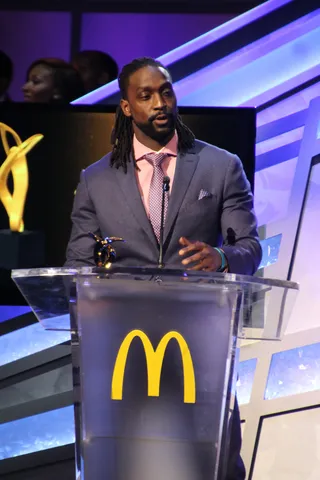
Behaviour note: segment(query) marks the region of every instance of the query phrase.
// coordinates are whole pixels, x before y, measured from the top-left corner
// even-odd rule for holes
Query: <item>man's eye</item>
[[[163,95],[166,96],[172,96],[173,93],[172,90],[165,90],[164,92],[163,90]]]
[[[149,94],[144,94],[143,96],[142,94],[140,98],[143,100],[147,100],[151,97],[150,96]]]

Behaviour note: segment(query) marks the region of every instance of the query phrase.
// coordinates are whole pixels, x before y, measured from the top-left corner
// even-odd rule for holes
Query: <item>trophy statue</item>
[[[22,142],[19,136],[14,130],[4,123],[0,123],[0,133],[3,149],[6,157],[0,168],[0,204],[2,203],[8,216],[9,224],[9,229],[0,230],[0,268],[8,270],[15,268],[27,268],[41,266],[44,262],[44,237],[42,232],[29,231],[25,230],[23,218],[27,193],[29,184],[29,178],[26,154],[43,138],[43,134],[36,134]],[[10,173],[12,175],[13,185],[12,190],[9,186]],[[11,147],[8,140],[8,134],[12,137],[14,143]]]
[[[123,238],[117,237],[107,237],[103,239],[90,231],[89,234],[96,242],[94,248],[94,260],[97,267],[110,268],[112,264],[116,261],[116,251],[113,245],[115,241],[116,242],[124,242]]]

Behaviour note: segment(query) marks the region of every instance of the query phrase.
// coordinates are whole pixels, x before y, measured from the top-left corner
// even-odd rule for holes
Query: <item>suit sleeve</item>
[[[72,230],[66,253],[66,258],[65,267],[72,267],[95,266],[94,259],[94,248],[95,242],[88,234],[90,231],[100,236],[100,230],[94,206],[88,192],[84,170],[82,171],[79,183],[76,192],[71,216],[72,224]]]
[[[250,186],[243,169],[241,161],[237,156],[233,155],[231,158],[225,179],[223,198],[221,222],[221,227],[223,239],[223,249],[227,257],[229,265],[229,271],[233,273],[250,275],[255,273],[261,261],[262,253],[257,230],[257,222],[253,206],[253,197]]]

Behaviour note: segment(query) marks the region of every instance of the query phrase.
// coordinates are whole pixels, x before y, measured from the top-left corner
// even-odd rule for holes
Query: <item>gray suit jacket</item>
[[[241,163],[238,157],[209,144],[196,140],[194,149],[178,155],[174,180],[172,185],[164,231],[164,265],[181,267],[181,257],[177,254],[180,248],[178,241],[181,236],[205,242],[213,246],[223,246],[232,273],[253,274],[257,269],[261,259],[261,248],[258,240],[256,220],[253,209],[253,197]],[[129,162],[127,175],[122,170],[110,167],[110,153],[82,172],[74,202],[72,214],[72,231],[67,250],[67,260],[65,265],[70,267],[94,265],[93,255],[94,241],[87,234],[91,231],[103,237],[110,236],[123,237],[127,242],[116,244],[118,264],[130,266],[154,266],[158,264],[159,247],[140,195],[136,179],[134,163]]]

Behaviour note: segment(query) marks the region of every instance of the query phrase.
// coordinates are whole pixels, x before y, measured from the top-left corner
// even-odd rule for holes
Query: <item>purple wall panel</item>
[[[233,15],[221,14],[159,14],[93,13],[83,14],[81,49],[99,49],[112,55],[117,62],[120,68],[134,58],[140,56],[148,56],[157,57],[169,51],[231,19]]]
[[[65,12],[28,12],[0,11],[0,48],[6,52],[13,60],[15,69],[14,78],[10,89],[10,93],[13,99],[17,101],[23,100],[21,88],[25,80],[26,71],[29,65],[35,60],[41,57],[58,57],[67,60],[69,59],[70,47],[71,17],[69,13]]]
[[[202,14],[135,14],[119,13],[115,14],[101,13],[83,14],[81,42],[81,49],[98,49],[110,53],[118,63],[120,68],[135,57],[147,55],[157,57],[208,31],[232,18],[232,15]],[[58,57],[69,61],[71,30],[71,15],[67,12],[30,12],[0,11],[0,48],[6,52],[13,60],[15,68],[14,78],[9,92],[14,101],[23,101],[21,87],[25,80],[26,71],[31,62],[41,57]]]

